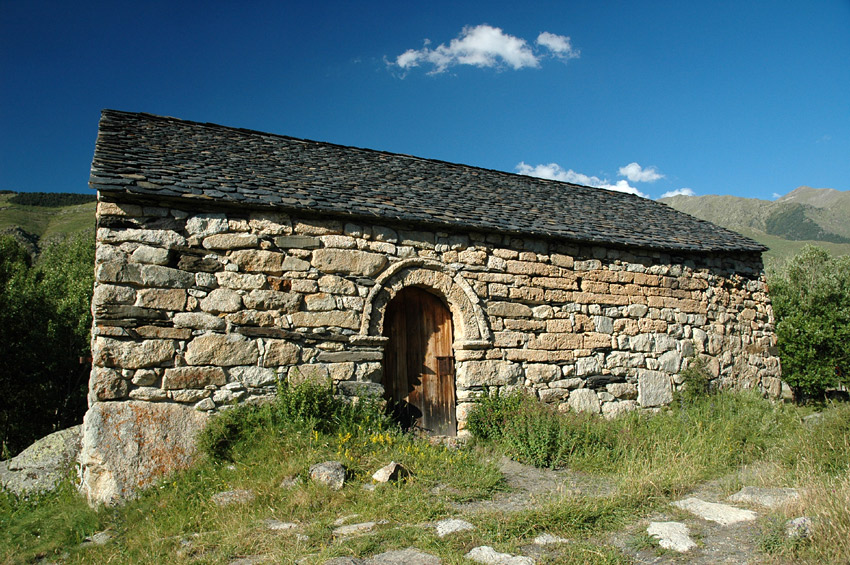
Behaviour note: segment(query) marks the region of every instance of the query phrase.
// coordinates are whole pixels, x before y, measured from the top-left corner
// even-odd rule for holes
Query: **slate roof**
[[[132,195],[216,201],[225,204],[283,208],[375,220],[386,220],[485,231],[497,231],[582,242],[671,250],[710,251],[762,251],[767,248],[736,233],[679,212],[662,203],[623,193],[433,160],[152,115],[103,110],[89,184],[105,196],[124,199]]]

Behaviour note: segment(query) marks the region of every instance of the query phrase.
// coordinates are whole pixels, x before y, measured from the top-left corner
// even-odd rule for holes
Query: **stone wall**
[[[758,255],[702,256],[568,244],[510,235],[430,231],[416,226],[352,223],[245,210],[193,212],[187,204],[181,208],[100,202],[98,208],[96,284],[94,296],[93,369],[90,385],[90,403],[140,402],[173,404],[208,413],[239,402],[255,402],[273,396],[279,379],[332,379],[346,395],[380,393],[384,307],[400,289],[410,285],[425,287],[445,301],[453,314],[459,428],[475,398],[490,391],[526,390],[563,410],[583,410],[611,415],[641,406],[651,408],[670,402],[682,370],[693,357],[702,357],[719,385],[758,388],[773,398],[782,392],[772,313]]]

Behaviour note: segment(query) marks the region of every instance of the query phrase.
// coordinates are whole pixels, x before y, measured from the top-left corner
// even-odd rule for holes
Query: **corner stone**
[[[82,489],[90,504],[114,504],[133,497],[142,489],[163,475],[188,466],[193,460],[195,453],[194,441],[196,435],[206,424],[208,416],[189,407],[173,404],[129,401],[117,403],[94,403],[84,418],[82,448],[80,459],[82,474]]]

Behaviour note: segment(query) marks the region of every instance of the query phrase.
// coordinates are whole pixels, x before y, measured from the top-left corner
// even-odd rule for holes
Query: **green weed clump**
[[[198,448],[215,461],[232,460],[234,448],[241,443],[249,442],[259,434],[280,434],[284,432],[315,431],[324,434],[339,432],[339,434],[388,431],[395,425],[384,413],[382,400],[375,398],[361,398],[357,403],[336,395],[332,385],[305,382],[297,385],[282,382],[278,391],[278,396],[274,402],[259,406],[249,405],[235,407],[213,418],[198,439]]]

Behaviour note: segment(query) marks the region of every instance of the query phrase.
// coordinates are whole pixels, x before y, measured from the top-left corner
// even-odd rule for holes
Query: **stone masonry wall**
[[[202,411],[214,411],[239,402],[255,402],[274,395],[278,379],[332,379],[345,394],[382,393],[381,376],[383,308],[399,289],[411,284],[428,288],[449,304],[454,320],[458,418],[461,429],[472,400],[489,391],[523,389],[558,407],[612,415],[639,407],[656,407],[670,402],[688,360],[701,356],[719,385],[758,388],[773,398],[781,395],[780,369],[774,346],[773,317],[758,256],[706,257],[566,244],[499,234],[452,234],[405,227],[298,218],[270,212],[195,212],[170,207],[100,202],[98,208],[97,257],[90,403],[134,401],[181,404]]]

